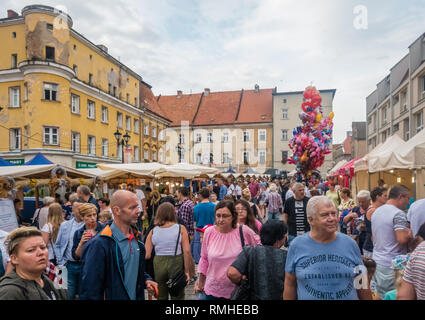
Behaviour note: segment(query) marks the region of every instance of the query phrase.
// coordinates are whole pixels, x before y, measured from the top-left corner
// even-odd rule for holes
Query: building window
[[[399,101],[399,95],[397,95],[393,97],[393,105],[397,104]]]
[[[47,23],[46,26],[48,30],[53,30],[53,24],[51,24]]]
[[[101,122],[104,123],[108,123],[108,107],[104,106],[102,106],[101,109]]]
[[[266,151],[259,151],[259,163],[262,164],[266,164]]]
[[[71,148],[73,152],[80,153],[80,133],[74,132],[72,132],[71,144]]]
[[[398,123],[394,125],[393,128],[393,132],[397,132],[399,129],[399,123]]]
[[[288,151],[282,151],[282,161],[285,162],[287,161],[288,157]]]
[[[11,68],[13,69],[17,68],[17,54],[12,54],[11,57]]]
[[[9,90],[9,107],[13,108],[17,108],[20,107],[20,87],[10,87]]]
[[[113,96],[116,97],[116,86],[113,86]]]
[[[156,127],[152,127],[152,137],[155,138],[156,138],[156,137],[157,128]]]
[[[10,131],[10,150],[13,151],[20,150],[21,148],[21,129],[19,128],[11,128]]]
[[[90,100],[88,100],[87,103],[87,116],[89,119],[93,119],[94,121],[95,117],[95,102],[94,102]]]
[[[138,119],[134,119],[134,133],[137,133],[138,135],[139,131],[139,121]]]
[[[78,70],[77,64],[76,66],[74,63],[73,68],[73,70],[76,76],[77,76]]]
[[[371,116],[367,117],[367,124],[369,125],[371,122],[371,117],[369,117]]]
[[[27,101],[28,99],[28,86],[27,82],[24,82],[24,101]]]
[[[131,118],[130,116],[126,116],[126,129],[127,131],[131,131],[131,121],[132,123]]]
[[[196,156],[195,163],[196,163],[200,164],[202,160],[202,155],[201,153],[197,153]]]
[[[288,130],[281,130],[282,136],[282,140],[284,141],[288,141]]]
[[[12,32],[12,38],[16,38],[16,32]]]
[[[93,83],[93,74],[89,73],[89,84],[92,85]]]
[[[287,120],[288,118],[288,109],[282,109],[282,118],[283,120]]]
[[[159,139],[160,141],[164,141],[164,130],[161,130],[159,134]]]
[[[55,59],[55,48],[53,47],[46,46],[45,48],[46,60],[49,60],[54,61]]]
[[[259,134],[258,138],[259,142],[265,142],[266,140],[266,130],[259,130],[258,134]]]
[[[223,153],[223,157],[222,162],[224,164],[229,164],[230,162],[230,160],[229,153],[225,152],[227,153]]]
[[[44,100],[54,101],[58,101],[59,97],[58,96],[58,85],[53,83],[43,83],[43,86]]]
[[[76,51],[77,49],[77,47],[74,43],[73,48],[73,50]]]
[[[401,94],[401,112],[403,112],[407,110],[407,93],[406,91]]]
[[[138,100],[137,97],[135,98],[134,99],[134,104],[137,108],[138,104]]]
[[[122,129],[123,127],[123,114],[119,112],[117,112],[117,127]]]
[[[213,142],[213,138],[212,133],[207,133],[206,140],[207,143],[211,143]]]
[[[80,112],[80,96],[72,94],[71,95],[71,112],[75,114],[79,114]]]
[[[104,157],[108,157],[108,139],[102,139],[102,156]]]
[[[195,143],[200,143],[202,139],[202,135],[199,133],[197,133],[195,137]]]
[[[157,161],[156,151],[154,150],[152,150],[152,161]]]
[[[148,149],[144,149],[144,158],[145,160],[149,160],[149,153]]]
[[[117,151],[117,157],[122,160],[123,158],[123,146],[122,144],[118,144]]]
[[[243,134],[243,142],[249,142],[249,131],[244,131]]]
[[[286,104],[287,103],[287,99],[283,99],[283,103]]]
[[[149,126],[150,125],[146,124],[144,126],[144,135],[148,136],[149,134]]]
[[[184,144],[185,143],[184,134],[179,134],[179,142],[180,144]]]
[[[425,98],[425,76],[422,76],[421,80],[422,92],[420,94],[420,99],[421,99]]]
[[[229,134],[228,132],[224,132],[222,138],[222,142],[224,143],[228,143],[229,141]]]
[[[382,125],[386,124],[387,122],[387,107],[385,106],[382,110]]]
[[[243,154],[243,163],[246,165],[250,164],[249,163],[249,153],[248,151],[244,151]]]
[[[134,157],[133,157],[135,162],[139,162],[139,148],[138,146],[134,146]]]
[[[160,151],[159,154],[159,162],[163,162],[163,152]]]
[[[111,94],[111,88],[112,86],[109,82],[108,84],[108,94]]]
[[[415,120],[416,124],[416,133],[420,132],[423,128],[423,111],[421,111],[415,114],[416,122]]]
[[[404,140],[406,141],[410,139],[410,123],[409,119],[405,119],[407,120],[404,120]]]
[[[88,138],[88,144],[87,151],[88,155],[96,155],[96,146],[95,137],[89,135]]]
[[[59,129],[56,127],[44,127],[44,136],[43,134],[44,139],[43,141],[45,145],[59,145]]]

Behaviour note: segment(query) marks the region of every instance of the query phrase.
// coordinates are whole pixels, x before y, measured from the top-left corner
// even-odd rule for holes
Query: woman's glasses
[[[216,214],[216,218],[218,219],[220,218],[225,219],[230,217],[233,215],[227,214]]]

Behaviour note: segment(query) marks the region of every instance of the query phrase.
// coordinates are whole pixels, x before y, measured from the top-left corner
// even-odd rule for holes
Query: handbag
[[[181,290],[185,288],[187,284],[185,272],[181,270],[177,272],[166,282],[166,284],[169,292],[171,296],[177,296],[181,291]],[[179,223],[179,230],[177,240],[174,257],[174,263],[176,263],[176,255],[180,237],[181,230],[181,226]]]
[[[249,282],[249,279],[242,279],[241,281],[232,292],[230,299],[231,300],[250,300],[251,296],[251,290]],[[245,244],[243,235],[242,226],[241,224],[239,228],[240,233],[242,248],[243,253],[246,255],[246,251],[244,249]]]

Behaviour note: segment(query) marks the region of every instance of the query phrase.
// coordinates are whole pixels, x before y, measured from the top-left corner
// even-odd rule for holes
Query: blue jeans
[[[280,220],[281,214],[280,212],[268,212],[268,220]]]
[[[227,299],[226,299],[222,297],[216,297],[211,295],[207,295],[207,293],[205,296],[205,300],[229,300]]]
[[[79,285],[81,270],[81,265],[75,263],[69,262],[66,264],[68,275],[68,299],[71,300],[75,300],[79,290]]]
[[[195,232],[194,238],[190,244],[191,252],[194,260],[196,264],[198,264],[200,259],[201,249],[200,237],[200,233],[196,231]]]

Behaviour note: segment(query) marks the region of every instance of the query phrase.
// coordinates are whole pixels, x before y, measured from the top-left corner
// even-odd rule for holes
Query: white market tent
[[[387,165],[383,170],[398,169],[414,169],[425,168],[425,130],[422,130],[414,136],[393,152],[389,160]]]
[[[370,173],[381,171],[387,171],[390,164],[391,156],[395,152],[405,144],[405,141],[396,134],[394,134],[385,141],[381,147],[376,155],[370,158],[369,157],[368,169]]]
[[[10,176],[16,179],[19,178],[50,179],[52,170],[59,165],[55,164],[48,164],[44,165],[30,165],[8,166],[0,167],[0,176]],[[60,165],[62,167],[66,170],[68,177],[73,178],[94,178],[96,175],[78,169],[70,168],[66,166]]]

